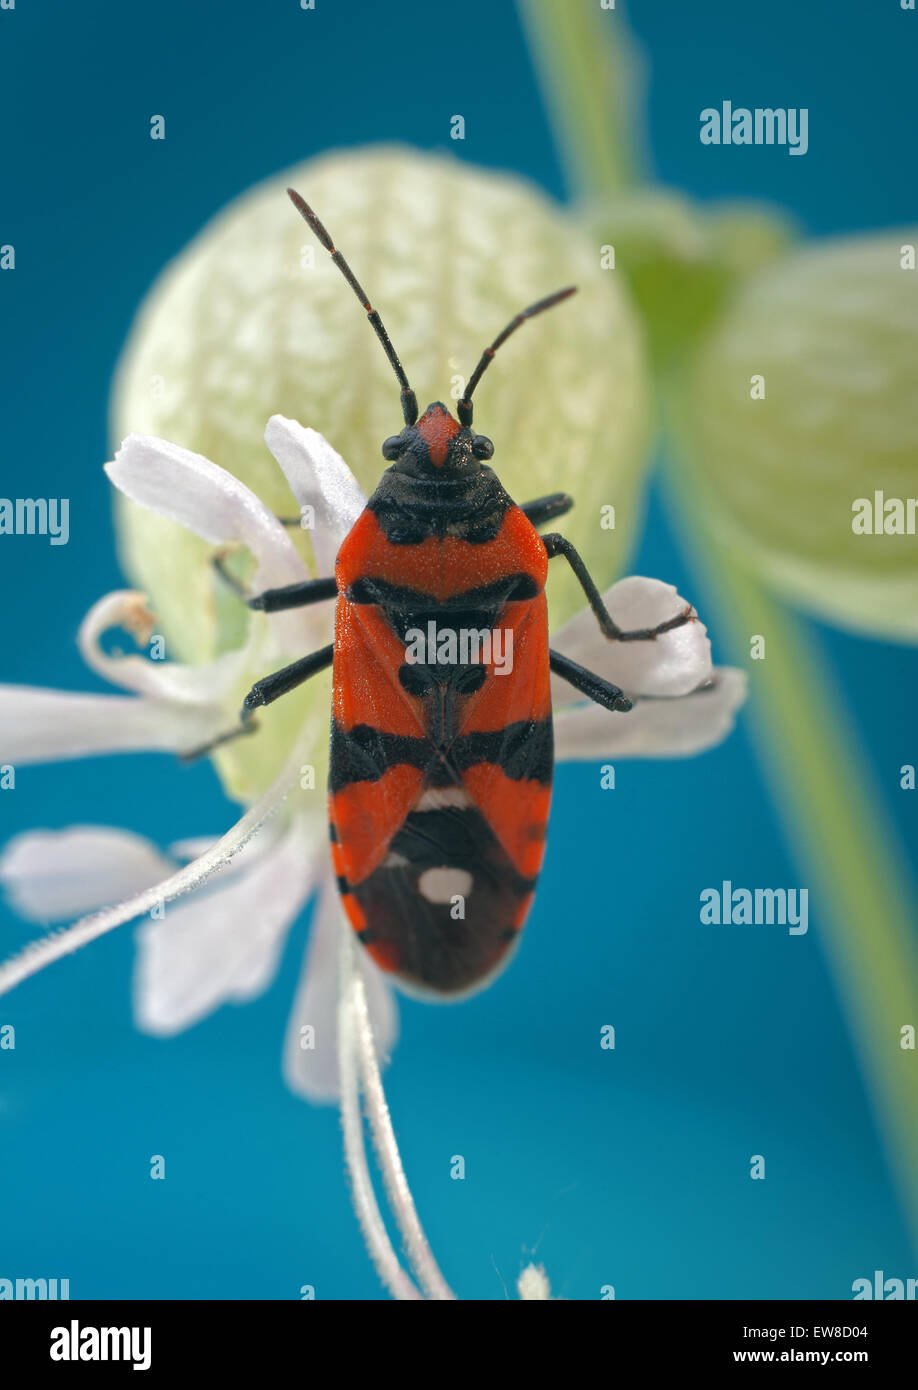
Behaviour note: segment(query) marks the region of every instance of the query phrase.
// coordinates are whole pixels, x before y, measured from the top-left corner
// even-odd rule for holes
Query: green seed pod
[[[160,436],[204,455],[236,475],[280,515],[296,511],[282,475],[262,440],[267,419],[278,412],[320,431],[343,456],[368,494],[385,466],[379,445],[402,426],[398,383],[351,290],[284,193],[292,185],[313,205],[379,311],[421,404],[441,398],[452,410],[485,345],[527,304],[571,282],[580,286],[576,297],[520,330],[497,354],[475,397],[475,426],[495,441],[494,467],[510,494],[520,501],[556,490],[571,491],[577,505],[563,525],[600,582],[608,582],[624,565],[635,526],[645,441],[646,385],[640,328],[617,278],[601,269],[597,249],[559,208],[520,179],[400,148],[379,147],[318,158],[268,181],[237,199],[203,230],[157,281],[138,316],[120,367],[113,400],[114,441],[131,432]],[[124,568],[149,596],[175,655],[198,662],[238,644],[248,617],[237,601],[215,591],[207,546],[176,525],[118,498],[117,520]],[[584,596],[561,565],[549,585],[552,620],[557,624],[582,606]],[[241,740],[220,762],[250,760]]]
[[[129,432],[155,434],[206,455],[242,479],[272,508],[290,513],[292,498],[262,439],[268,417],[280,412],[318,430],[338,449],[369,493],[384,467],[379,444],[402,425],[396,379],[349,288],[283,194],[288,183],[302,190],[328,225],[382,316],[422,405],[441,397],[452,408],[482,349],[522,306],[567,282],[580,285],[577,297],[519,331],[497,356],[476,396],[476,425],[495,441],[494,468],[517,499],[568,488],[578,503],[564,527],[603,580],[620,570],[634,526],[636,484],[643,459],[646,395],[639,328],[614,276],[600,269],[598,254],[561,211],[528,184],[458,162],[398,149],[378,148],[317,159],[256,187],[219,215],[160,277],[138,315],[116,381],[112,419],[115,442]],[[183,639],[206,621],[190,614],[189,574],[171,565],[176,527],[124,503],[119,517],[126,567],[150,588],[189,658],[207,654],[206,632]],[[562,570],[551,585],[555,622],[577,610],[583,598]],[[600,529],[599,506],[616,506],[617,531]]]
[[[918,635],[918,538],[894,532],[899,514],[908,515],[907,499],[918,496],[918,270],[911,269],[918,230],[827,242],[798,252],[746,284],[707,341],[680,389],[677,412],[682,440],[707,490],[698,500],[771,584],[795,601],[843,627],[911,639]],[[890,509],[883,534],[874,534],[877,493],[904,505]],[[862,534],[860,517],[870,502],[871,534]]]
[[[790,222],[779,209],[753,203],[699,204],[670,189],[642,186],[589,204],[585,219],[607,263],[614,259],[616,272],[624,278],[642,317],[653,367],[665,372],[687,351],[718,316],[738,280],[761,268],[784,250],[792,235]]]

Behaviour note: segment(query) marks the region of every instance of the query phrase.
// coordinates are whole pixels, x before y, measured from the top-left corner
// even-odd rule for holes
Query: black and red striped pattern
[[[533,526],[471,449],[475,438],[438,402],[402,434],[403,447],[340,549],[336,563],[337,601],[329,805],[333,860],[348,918],[377,963],[415,989],[453,995],[481,985],[506,961],[528,911],[544,851],[553,762],[545,595],[547,550]],[[496,675],[492,665],[407,665],[405,633],[432,620],[438,630],[487,629],[512,633],[513,673]]]

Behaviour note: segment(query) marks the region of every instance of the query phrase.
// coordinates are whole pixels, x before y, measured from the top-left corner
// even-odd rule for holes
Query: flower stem
[[[786,839],[805,876],[818,889],[820,932],[886,1145],[888,1159],[918,1246],[918,1077],[913,1052],[900,1048],[900,1028],[918,1021],[918,956],[909,884],[896,833],[831,673],[795,615],[772,597],[708,520],[684,458],[668,476],[673,516],[681,520],[680,537],[692,547],[692,563],[706,590],[705,611],[716,611],[716,631],[726,634],[741,662],[753,633],[766,637],[765,658],[754,663],[750,684],[751,726],[763,774],[785,825]]]
[[[918,1079],[913,1052],[899,1048],[898,1028],[918,1018],[918,952],[913,933],[913,897],[887,814],[833,679],[789,609],[775,602],[710,523],[701,485],[692,485],[688,462],[682,457],[669,475],[675,533],[691,548],[693,565],[708,590],[706,605],[745,656],[750,634],[767,635],[767,659],[757,662],[751,702],[753,731],[765,775],[785,822],[790,845],[820,893],[823,936],[887,1144],[890,1163],[918,1242]],[[584,199],[617,193],[633,168],[626,149],[630,132],[625,120],[626,75],[636,59],[621,9],[599,12],[597,4],[548,0],[519,0],[536,64],[546,89],[572,193]]]
[[[284,799],[297,783],[302,765],[308,755],[309,737],[304,731],[278,774],[268,788],[224,835],[202,854],[167,878],[117,905],[87,915],[68,927],[56,929],[26,946],[16,955],[0,963],[0,996],[52,964],[140,915],[148,913],[199,887],[230,862],[279,809]]]
[[[365,1152],[358,1089],[362,1087],[377,1156],[389,1204],[414,1272],[428,1300],[451,1300],[456,1298],[440,1272],[420,1223],[400,1156],[381,1079],[363,979],[355,959],[355,948],[350,928],[342,923],[339,960],[340,975],[338,1017],[339,1072],[345,1151],[358,1218],[372,1259],[380,1277],[397,1299],[415,1299],[422,1297],[400,1265],[388,1237],[372,1189]]]
[[[422,1296],[407,1273],[403,1270],[387,1233],[374,1193],[365,1151],[363,1124],[360,1108],[358,1050],[357,1040],[359,1005],[357,997],[362,990],[362,981],[353,961],[353,946],[347,930],[342,927],[339,946],[339,994],[337,1010],[337,1043],[341,1112],[345,1157],[355,1211],[370,1256],[380,1278],[394,1298],[402,1301],[420,1300]]]
[[[604,12],[595,0],[518,0],[519,10],[563,158],[570,195],[586,199],[615,192],[634,181],[639,160],[636,156],[635,96],[643,66],[621,10]],[[607,41],[607,30],[615,33],[614,43]]]

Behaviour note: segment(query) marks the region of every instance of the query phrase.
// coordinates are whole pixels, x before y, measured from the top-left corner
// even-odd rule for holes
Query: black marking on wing
[[[437,747],[430,739],[392,734],[361,724],[348,731],[333,721],[331,740],[329,786],[333,794],[354,782],[378,782],[389,767],[405,763],[426,773],[426,785],[439,788],[460,784],[463,771],[478,764],[495,763],[512,780],[535,780],[547,785],[551,780],[553,761],[553,732],[551,719],[541,721],[518,721],[492,732],[473,732],[455,737],[446,748]]]
[[[516,721],[497,731],[473,732],[459,736],[453,743],[450,752],[450,760],[459,772],[479,763],[495,763],[512,780],[532,780],[547,784],[552,780],[553,756],[553,726],[550,718],[542,721]]]
[[[353,782],[377,782],[390,766],[406,764],[425,771],[436,758],[436,750],[428,739],[388,733],[363,724],[346,731],[333,719],[331,733],[329,790],[334,794]]]
[[[389,847],[395,862],[386,861],[361,883],[350,888],[372,925],[372,940],[394,964],[395,973],[412,987],[441,994],[460,993],[486,981],[509,958],[511,943],[517,938],[524,902],[534,889],[535,880],[521,877],[478,809],[472,806],[411,812]],[[430,868],[462,871],[472,880],[463,900],[464,917],[454,917],[454,902],[434,903],[424,894],[419,881]]]

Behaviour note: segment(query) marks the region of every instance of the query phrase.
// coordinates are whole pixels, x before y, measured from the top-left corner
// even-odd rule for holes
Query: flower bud
[[[918,270],[914,270],[918,230],[826,242],[797,252],[749,281],[706,342],[680,392],[681,436],[707,492],[697,500],[768,581],[796,602],[847,628],[912,639],[918,634],[918,537],[908,533],[909,498],[918,498]]]
[[[452,410],[483,349],[523,307],[568,283],[579,285],[579,295],[520,329],[495,357],[475,395],[475,427],[495,441],[493,467],[516,501],[563,489],[573,494],[577,506],[562,524],[603,586],[624,563],[635,520],[637,483],[643,456],[646,396],[640,328],[616,277],[602,270],[597,249],[558,207],[516,177],[401,148],[380,147],[317,158],[243,194],[201,232],[157,281],[137,318],[119,372],[113,406],[115,441],[131,431],[157,435],[205,455],[239,477],[281,516],[296,511],[280,471],[263,443],[264,424],[277,412],[321,431],[343,456],[368,494],[385,466],[379,446],[402,426],[398,383],[350,288],[284,194],[287,184],[301,192],[328,228],[381,317],[421,404],[441,398]],[[205,545],[170,522],[121,502],[118,517],[124,563],[133,581],[149,595],[177,653],[198,661],[236,643],[245,614],[215,593]],[[548,584],[552,617],[558,623],[582,606],[582,593],[565,565],[559,565]]]

